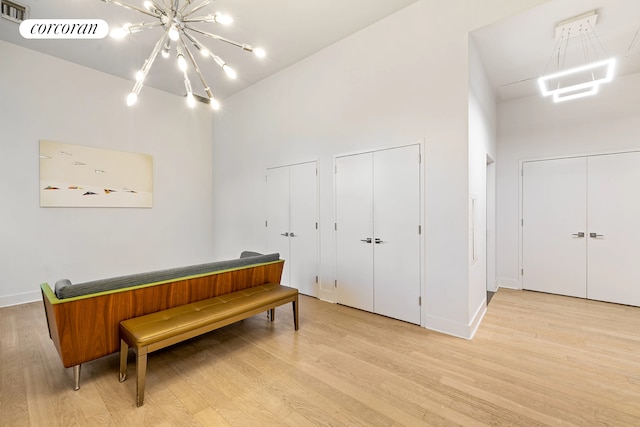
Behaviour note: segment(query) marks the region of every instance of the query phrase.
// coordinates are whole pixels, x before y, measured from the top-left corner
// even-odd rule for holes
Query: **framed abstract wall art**
[[[151,155],[110,150],[41,140],[39,148],[40,166],[40,207],[122,207],[151,208],[153,192],[153,160]]]

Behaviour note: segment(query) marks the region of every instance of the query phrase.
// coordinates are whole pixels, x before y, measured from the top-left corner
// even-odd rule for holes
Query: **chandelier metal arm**
[[[165,15],[163,16],[168,16],[163,7],[159,6],[154,0],[147,0],[150,2],[154,9],[154,11],[158,16]],[[166,9],[166,4],[165,7]]]
[[[141,71],[143,73],[142,78],[137,81],[132,92],[139,94],[143,84],[144,79],[152,66],[161,48],[168,36],[168,31],[166,31],[164,35],[160,38],[154,47],[148,58],[146,59]]]
[[[200,69],[193,55],[187,47],[182,39],[180,39],[180,43],[182,44],[183,48],[190,60],[202,84],[207,95],[210,99],[213,98],[213,94]]]
[[[161,16],[156,14],[155,14],[143,8],[123,2],[119,0],[100,0],[106,3],[111,3],[128,9],[136,11],[155,18],[159,18]]]
[[[212,33],[206,32],[197,28],[190,26],[185,24],[184,28],[201,34],[214,39],[230,44],[248,51],[253,52],[253,46],[243,43],[239,43],[234,41]]]
[[[184,17],[183,22],[188,23],[199,23],[214,22],[216,21],[211,21],[212,17],[212,15],[204,15],[206,16],[202,16],[193,18],[188,18]]]
[[[206,47],[196,39],[192,35],[188,33],[183,31],[183,34],[201,53],[203,48],[206,49]],[[209,51],[208,48],[207,51]]]
[[[183,14],[184,18],[203,8],[210,4],[214,0],[204,0],[203,2],[197,5],[191,10],[188,12]],[[187,5],[191,4],[191,0],[188,0],[185,4],[185,6],[181,9],[183,13],[185,8],[186,10]]]
[[[135,24],[132,24],[126,27],[130,33],[136,33],[151,28],[153,28],[164,25],[159,21],[154,21],[152,22],[143,22]]]
[[[191,4],[191,0],[185,0],[185,2],[181,8],[180,9],[179,13],[183,14],[184,10]]]

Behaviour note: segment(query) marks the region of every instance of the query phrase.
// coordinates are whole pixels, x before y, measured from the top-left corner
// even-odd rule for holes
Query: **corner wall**
[[[133,109],[126,106],[125,98],[131,87],[131,82],[8,43],[0,41],[2,64],[0,85],[0,307],[41,299],[38,284],[65,278],[77,282],[213,260],[212,222],[211,113],[205,106],[190,111],[182,98],[145,87]],[[118,208],[40,208],[39,203],[39,139],[124,151],[145,153],[154,156],[154,196],[152,209]]]
[[[475,331],[486,311],[487,271],[489,262],[495,262],[495,254],[489,251],[495,247],[488,244],[489,236],[486,230],[495,228],[490,222],[494,220],[494,216],[486,215],[493,210],[493,206],[489,206],[488,193],[487,158],[496,159],[496,104],[494,92],[489,83],[482,61],[470,36],[469,53],[469,79],[470,83],[469,108],[469,203],[475,203],[475,209],[469,208],[469,226],[470,230],[469,241],[469,316],[472,335]]]
[[[216,210],[214,218],[215,249],[218,257],[225,257],[246,247],[264,251],[266,245],[264,176],[266,168],[312,160],[318,160],[320,187],[320,298],[335,301],[333,289],[335,257],[333,171],[334,157],[339,155],[424,141],[425,151],[425,279],[423,285],[423,326],[470,338],[473,328],[469,305],[480,305],[478,287],[474,286],[471,303],[469,277],[469,132],[469,64],[468,31],[542,2],[528,1],[422,0],[227,99],[214,123],[214,201],[227,209]]]

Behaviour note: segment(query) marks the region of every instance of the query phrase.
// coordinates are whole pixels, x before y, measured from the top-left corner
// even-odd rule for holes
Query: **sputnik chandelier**
[[[110,33],[111,37],[118,39],[152,28],[161,27],[164,31],[140,70],[135,75],[136,81],[132,90],[127,97],[127,105],[134,105],[142,88],[146,77],[159,53],[165,58],[169,58],[173,51],[176,57],[178,66],[183,75],[187,102],[190,107],[194,107],[196,103],[188,73],[190,63],[200,80],[212,108],[216,110],[220,108],[220,102],[216,100],[197,63],[194,56],[188,46],[187,42],[204,57],[211,58],[226,74],[230,79],[235,79],[238,75],[225,61],[202,44],[196,37],[196,33],[237,47],[252,53],[261,58],[265,56],[264,50],[245,43],[239,43],[213,33],[207,32],[192,25],[199,23],[210,23],[224,25],[229,25],[233,21],[230,16],[217,12],[203,16],[193,16],[196,12],[209,5],[214,0],[201,0],[198,4],[197,0],[144,0],[144,8],[133,5],[117,0],[101,0],[107,3],[112,3],[154,18],[151,22],[144,22],[129,24],[113,29]]]

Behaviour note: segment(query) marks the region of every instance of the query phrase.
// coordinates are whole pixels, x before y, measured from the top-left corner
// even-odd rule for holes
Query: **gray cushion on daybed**
[[[76,284],[72,284],[68,279],[62,279],[57,281],[55,285],[55,293],[58,298],[62,299],[119,289],[140,285],[175,279],[177,278],[202,274],[223,270],[241,267],[253,264],[265,263],[279,260],[279,253],[268,254],[264,255],[256,252],[244,251],[238,259],[220,261],[209,263],[136,274],[129,275],[111,278]]]

